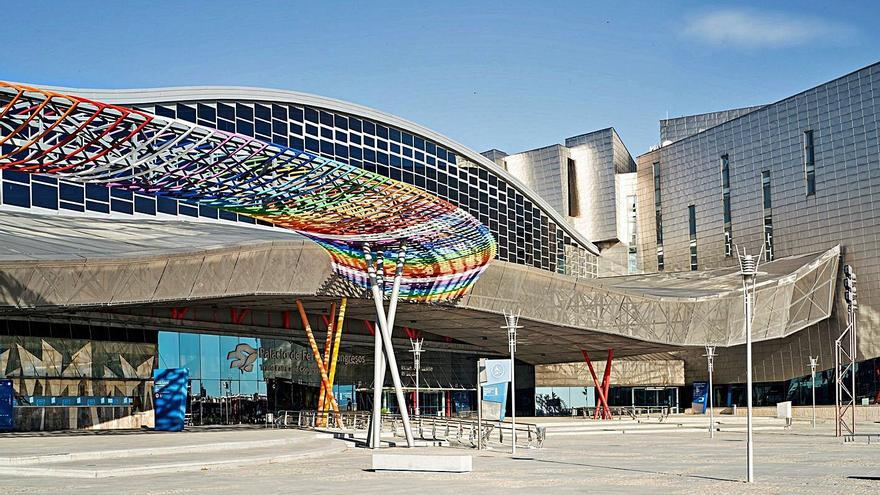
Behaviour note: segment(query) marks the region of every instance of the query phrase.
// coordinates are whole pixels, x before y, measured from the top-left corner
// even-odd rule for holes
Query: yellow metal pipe
[[[340,305],[338,320],[335,327],[335,341],[333,345],[332,357],[330,364],[330,369],[329,382],[331,389],[334,383],[338,357],[341,341],[344,320],[347,303],[347,298],[342,298]]]
[[[332,390],[329,386],[329,381],[327,373],[323,363],[321,355],[316,342],[309,322],[303,306],[300,300],[296,300],[296,302],[312,351],[320,373],[322,383],[327,393],[332,409],[337,413],[339,412],[338,405],[333,395]]]
[[[323,364],[326,370],[328,369],[330,357],[330,353],[332,342],[336,311],[336,305],[335,302],[331,304],[330,318],[327,322],[327,333],[325,343],[323,358]],[[325,399],[326,395],[324,386],[322,382],[319,393],[318,411],[325,411]]]

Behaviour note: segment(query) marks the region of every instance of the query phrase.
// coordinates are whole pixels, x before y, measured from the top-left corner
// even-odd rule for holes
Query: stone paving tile
[[[389,495],[420,493],[442,494],[577,493],[649,493],[788,494],[823,495],[836,493],[875,494],[880,492],[880,444],[863,441],[845,444],[832,436],[832,430],[825,425],[814,431],[807,426],[796,425],[791,431],[755,433],[756,483],[751,486],[742,482],[745,474],[745,435],[737,433],[719,433],[713,441],[704,433],[654,434],[547,438],[546,448],[538,450],[521,449],[515,458],[502,451],[480,452],[459,448],[454,453],[473,453],[475,471],[467,474],[370,472],[370,451],[354,449],[293,462],[210,471],[156,475],[144,479],[64,480],[45,478],[12,478],[5,481],[6,493],[18,495],[41,493],[106,494],[133,493],[163,495],[239,492],[267,494],[316,492],[337,493],[345,492]],[[449,453],[450,449],[424,448],[413,453]],[[402,448],[393,453],[406,453]]]

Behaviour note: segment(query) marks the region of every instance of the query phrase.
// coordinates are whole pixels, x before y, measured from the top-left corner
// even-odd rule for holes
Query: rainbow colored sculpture
[[[330,254],[335,272],[363,287],[368,287],[362,244],[369,243],[376,252],[406,243],[407,256],[400,296],[406,300],[432,302],[455,299],[465,293],[495,256],[496,244],[488,229],[467,212],[416,187],[353,166],[280,145],[118,106],[22,85],[0,82],[0,169],[51,175],[70,181],[104,184],[108,187],[191,202],[253,217],[298,232],[314,240]],[[393,257],[389,255],[385,272],[391,273]]]

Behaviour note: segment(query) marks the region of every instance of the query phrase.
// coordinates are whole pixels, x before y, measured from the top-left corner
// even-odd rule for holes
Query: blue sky
[[[880,6],[874,2],[799,1],[795,2],[475,2],[252,2],[238,1],[46,2],[6,0],[1,35],[0,79],[40,84],[85,87],[148,87],[178,85],[247,85],[297,90],[347,100],[389,112],[432,128],[479,151],[495,147],[512,153],[560,142],[566,137],[610,126],[616,127],[633,155],[640,154],[657,141],[659,118],[772,102],[880,60]]]

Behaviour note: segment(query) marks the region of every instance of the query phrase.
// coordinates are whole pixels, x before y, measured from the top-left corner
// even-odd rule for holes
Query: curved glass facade
[[[139,109],[162,116],[180,119],[230,132],[234,132],[314,153],[372,171],[417,186],[457,205],[471,214],[490,229],[498,244],[498,259],[572,275],[594,277],[596,272],[596,257],[581,247],[536,205],[499,176],[435,142],[401,129],[368,119],[312,107],[281,103],[251,101],[202,100],[170,104],[136,105]]]
[[[596,277],[596,257],[570,236],[537,205],[508,183],[506,179],[434,141],[378,121],[308,106],[260,101],[200,100],[183,102],[134,105],[141,110],[308,151],[390,177],[422,188],[464,209],[489,228],[498,243],[497,259],[556,272],[585,277]],[[99,186],[73,183],[50,177],[3,171],[0,199],[4,205],[74,212],[154,215],[158,214],[255,223],[255,219],[167,198],[155,198]]]

